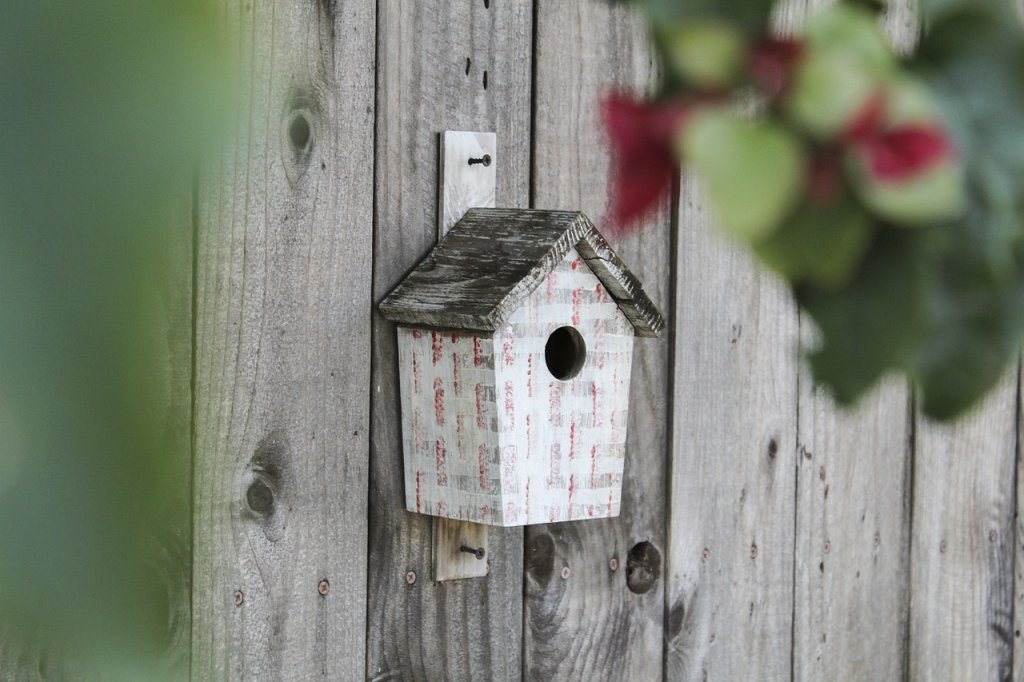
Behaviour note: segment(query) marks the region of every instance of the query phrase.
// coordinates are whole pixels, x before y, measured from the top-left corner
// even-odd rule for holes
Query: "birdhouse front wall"
[[[495,338],[496,392],[502,467],[503,525],[520,525],[617,516],[619,512],[628,415],[628,401],[634,329],[607,290],[574,249],[564,259],[502,326]],[[552,334],[564,326],[577,330],[585,347],[583,363],[575,377],[560,381],[549,369],[545,351]]]
[[[634,331],[631,324],[576,250],[571,250],[492,336],[453,331],[399,327],[398,334],[407,510],[415,512],[492,525],[510,526],[616,516],[619,512],[628,412],[628,397]],[[575,328],[585,347],[578,373],[567,379],[556,378],[549,367],[545,351],[554,331],[564,327]]]

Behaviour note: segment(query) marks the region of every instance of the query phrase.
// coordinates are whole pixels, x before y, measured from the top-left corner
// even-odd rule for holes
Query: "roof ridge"
[[[480,331],[494,331],[543,281],[574,247],[629,320],[638,336],[656,336],[664,326],[664,319],[644,291],[641,283],[626,266],[585,214],[579,211],[555,211],[539,209],[475,208],[469,210],[385,299],[379,306],[384,317],[401,324]]]

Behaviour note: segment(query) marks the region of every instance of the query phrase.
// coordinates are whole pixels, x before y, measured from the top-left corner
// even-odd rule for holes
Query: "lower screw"
[[[466,545],[462,545],[459,550],[460,552],[465,553],[473,554],[477,560],[482,560],[485,556],[485,549],[481,547],[482,548],[473,548]]]

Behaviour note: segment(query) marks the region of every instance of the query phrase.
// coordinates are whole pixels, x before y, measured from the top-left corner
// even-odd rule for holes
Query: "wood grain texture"
[[[380,310],[387,319],[406,325],[487,332],[499,329],[572,249],[576,248],[632,324],[637,336],[656,337],[665,326],[663,316],[644,291],[642,283],[612,249],[586,216],[578,211],[501,208],[472,208],[452,228],[440,242],[380,304]]]
[[[950,426],[935,425],[919,417],[915,447],[911,541],[911,593],[909,675],[914,680],[1011,680],[1014,641],[1013,617],[1014,480],[1018,383],[1015,367],[996,390],[971,414]]]
[[[857,680],[896,680],[903,675],[907,649],[910,492],[910,402],[904,382],[892,379],[864,399],[856,410],[840,411],[823,391],[815,391],[808,376],[802,373],[800,391],[794,607],[794,678],[800,680],[840,679]]]
[[[524,206],[528,199],[529,164],[532,3],[525,0],[459,2],[386,0],[379,2],[374,300],[379,302],[434,245],[437,229],[438,138],[444,129],[496,132],[497,205]],[[373,351],[369,615],[367,677],[376,680],[426,680],[519,679],[521,667],[522,577],[522,530],[493,528],[488,532],[490,573],[484,578],[435,584],[430,582],[430,518],[405,512],[395,327],[378,315],[374,316]]]
[[[1013,663],[1012,680],[1024,679],[1024,620],[1024,514],[1021,513],[1024,508],[1024,450],[1021,446],[1024,435],[1024,377],[1020,374],[1024,366],[1024,357],[1018,356],[1017,415],[1017,453],[1014,485],[1016,494],[1014,516],[1013,558],[1014,572],[1013,624],[1013,648],[1012,659]],[[1018,12],[1024,14],[1024,9],[1018,4]]]
[[[525,679],[654,680],[662,678],[663,558],[665,551],[665,501],[669,341],[663,338],[635,340],[621,515],[614,519],[534,526],[527,529],[526,588]],[[542,0],[537,3],[536,72],[533,203],[536,208],[579,209],[588,214],[611,241],[624,262],[637,273],[652,300],[665,310],[670,302],[671,235],[667,210],[646,223],[645,229],[628,236],[611,235],[601,219],[608,211],[607,183],[609,163],[607,145],[601,133],[599,99],[613,85],[638,92],[649,89],[655,76],[644,23],[625,9],[587,0]]]
[[[794,544],[794,470],[796,466],[797,318],[791,299],[778,281],[754,266],[748,255],[716,233],[697,184],[688,177],[681,192],[679,266],[677,292],[674,421],[669,595],[667,677],[674,680],[724,679],[788,680],[790,671]]]
[[[438,517],[432,520],[432,565],[431,578],[435,581],[455,580],[487,576],[488,570],[487,556],[489,552],[488,533],[487,525]],[[464,551],[462,547],[479,551],[480,555]]]
[[[369,0],[338,0],[320,3],[259,0],[229,6],[237,16],[239,52],[245,88],[240,131],[204,176],[197,215],[194,524],[192,674],[195,679],[362,679],[365,674],[365,615],[370,286],[372,208],[374,3]]]
[[[801,365],[798,432],[794,609],[793,675],[795,679],[895,680],[904,674],[907,651],[910,505],[911,407],[905,381],[888,380],[863,399],[856,409],[839,409],[825,391],[816,390],[807,367]],[[918,32],[912,2],[889,2],[884,24],[895,47],[905,52],[913,43]],[[801,317],[802,338],[813,348],[813,322]],[[799,23],[799,3],[790,3],[796,11],[788,18],[790,27]],[[811,0],[808,9],[829,4]]]
[[[441,134],[440,145],[438,204],[438,240],[442,239],[470,207],[494,207],[496,198],[496,166],[492,163],[497,153],[497,139],[494,133],[455,131],[445,131]],[[431,576],[434,581],[451,580],[487,576],[489,563],[485,560],[489,549],[487,525],[436,517],[432,522],[431,553],[432,567]],[[406,416],[403,414],[403,430],[408,436]],[[475,549],[477,553],[466,553],[463,548]],[[407,466],[408,454],[402,454]]]

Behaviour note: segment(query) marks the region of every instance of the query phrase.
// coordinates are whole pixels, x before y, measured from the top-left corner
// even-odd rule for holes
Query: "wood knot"
[[[661,558],[660,551],[651,543],[646,540],[636,544],[628,553],[626,568],[627,572],[626,577],[628,589],[637,594],[644,594],[652,589],[660,577],[661,565]]]
[[[530,537],[526,547],[526,565],[527,573],[531,579],[543,588],[549,584],[554,572],[555,550],[555,541],[549,533],[541,533]]]
[[[290,455],[286,439],[282,431],[273,431],[262,439],[257,445],[244,476],[245,490],[245,504],[249,517],[260,525],[267,539],[274,542],[281,538],[286,524],[284,510],[288,505],[281,505],[281,500],[286,496]]]

